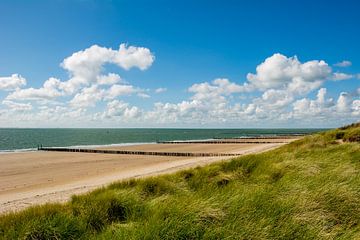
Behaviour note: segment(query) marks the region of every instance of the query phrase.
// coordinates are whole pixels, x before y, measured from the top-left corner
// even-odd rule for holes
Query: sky
[[[360,120],[360,19],[360,1],[288,1],[282,0],[264,1],[136,1],[56,0],[48,1],[2,0],[0,4],[0,127],[131,127],[198,128],[290,128],[337,127]]]

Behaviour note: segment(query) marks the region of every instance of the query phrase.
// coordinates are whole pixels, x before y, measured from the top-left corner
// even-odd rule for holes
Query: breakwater
[[[227,141],[213,140],[215,141],[159,141],[156,143],[161,144],[258,144],[277,143],[288,143],[285,141],[234,141],[229,140]]]
[[[197,153],[191,152],[163,152],[145,151],[141,151],[119,150],[112,150],[90,149],[70,148],[40,147],[37,149],[40,151],[46,151],[67,152],[92,153],[109,154],[117,154],[138,155],[143,155],[164,156],[168,156],[189,157],[207,157],[228,156],[238,156],[242,154],[228,153],[201,153],[195,152]]]

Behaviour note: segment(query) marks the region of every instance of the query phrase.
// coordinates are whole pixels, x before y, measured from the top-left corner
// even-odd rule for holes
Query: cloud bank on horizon
[[[151,67],[155,60],[154,52],[147,48],[121,44],[118,50],[94,45],[84,50],[79,51],[64,59],[60,65],[68,74],[69,78],[64,80],[52,77],[44,81],[40,88],[29,87],[25,78],[19,73],[0,77],[0,91],[6,92],[6,96],[0,102],[0,124],[5,127],[30,127],[35,126],[60,127],[203,127],[248,127],[293,125],[291,126],[331,126],[358,121],[360,117],[360,86],[355,86],[350,92],[342,92],[335,98],[328,97],[324,84],[328,81],[338,85],[349,79],[359,78],[359,74],[351,74],[335,70],[324,60],[314,60],[302,62],[295,56],[286,56],[280,53],[276,53],[268,57],[255,68],[254,72],[247,74],[243,82],[238,82],[222,77],[205,82],[195,83],[188,87],[187,91],[191,96],[178,102],[154,102],[150,108],[133,105],[125,101],[127,96],[134,96],[147,101],[154,94],[161,94],[169,90],[168,85],[149,90],[126,81],[118,74],[107,70],[109,63],[125,71],[133,69],[145,71]],[[332,65],[343,70],[352,64],[349,60],[344,60]]]

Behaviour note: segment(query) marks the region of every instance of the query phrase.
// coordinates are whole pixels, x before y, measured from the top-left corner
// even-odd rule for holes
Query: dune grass
[[[229,161],[157,177],[119,182],[84,195],[74,196],[71,201],[65,204],[49,204],[30,208],[24,211],[0,216],[0,235],[2,239],[360,239],[360,163],[359,124],[310,136],[266,153],[240,157]]]

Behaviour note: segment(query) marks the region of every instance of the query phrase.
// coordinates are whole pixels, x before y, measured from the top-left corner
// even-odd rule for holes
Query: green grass
[[[4,239],[360,239],[360,163],[359,124],[346,128],[334,130],[310,136],[277,149],[265,153],[240,157],[231,161],[213,164],[205,167],[182,171],[174,174],[116,183],[85,195],[75,196],[66,204],[51,204],[33,207],[21,212],[0,216],[0,236]]]

